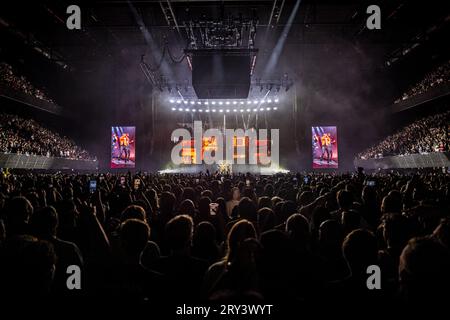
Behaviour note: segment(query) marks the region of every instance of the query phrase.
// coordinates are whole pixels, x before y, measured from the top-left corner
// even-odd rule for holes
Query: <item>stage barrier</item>
[[[413,168],[447,167],[450,167],[450,152],[434,152],[436,153],[420,154],[416,154],[400,156],[392,156],[376,159],[369,159],[365,160],[359,159],[355,159],[354,162],[355,167],[362,167],[365,169],[390,169]]]
[[[0,168],[32,169],[51,169],[62,170],[66,169],[83,170],[94,170],[98,169],[98,161],[92,160],[82,160],[54,157],[39,156],[19,154],[10,153],[6,154],[4,153],[0,153]]]

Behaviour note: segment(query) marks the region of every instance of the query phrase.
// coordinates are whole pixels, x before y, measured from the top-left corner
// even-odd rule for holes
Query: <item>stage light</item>
[[[253,104],[257,104],[258,102],[258,100],[254,100],[253,103]]]
[[[267,100],[268,103],[272,103],[272,100],[270,99]]]
[[[212,101],[212,105],[215,105],[217,103],[214,101]]]
[[[271,109],[270,107],[265,109],[268,111],[272,110]]]
[[[273,110],[278,110],[278,108],[277,107],[273,107]]]
[[[196,103],[194,101],[190,101],[190,104],[193,105]]]
[[[201,113],[203,112],[203,109],[201,109],[197,110]]]
[[[249,112],[252,110],[250,109],[245,110],[248,112]]]
[[[200,105],[202,104],[201,101],[198,101],[197,104]]]
[[[228,109],[225,111],[228,113],[231,111]]]
[[[183,109],[181,108],[177,109],[180,111],[183,111]]]
[[[181,100],[176,100],[176,103],[179,104],[181,103]]]
[[[276,103],[280,102],[279,101],[279,99],[277,98],[273,101]]]
[[[237,112],[237,109],[233,109],[233,112]]]
[[[216,109],[212,109],[212,112],[216,112]]]
[[[205,105],[209,105],[209,102],[207,101],[204,102]]]
[[[245,103],[242,101],[240,101],[240,104],[243,105]]]
[[[196,109],[192,109],[192,112],[196,112]]]
[[[265,100],[260,100],[260,103],[265,103]]]
[[[175,111],[177,109],[175,108],[171,108],[172,111]]]
[[[241,114],[243,112],[245,111],[242,109],[240,109]]]
[[[253,112],[257,112],[258,110],[256,107],[254,110],[253,108]]]
[[[168,101],[171,103],[175,103],[175,100],[171,99]]]
[[[183,101],[184,104],[188,104],[188,101],[186,100]]]
[[[189,108],[185,108],[185,111],[188,112],[191,110]]]
[[[247,105],[250,105],[251,103],[251,101],[249,99],[247,102]]]
[[[233,101],[233,105],[236,105],[238,103],[235,101]]]
[[[221,101],[219,101],[218,104],[221,105],[224,103]]]
[[[208,109],[206,109],[205,112],[208,113],[211,111]]]
[[[228,101],[226,101],[226,105],[230,105],[230,102]]]
[[[223,109],[220,109],[219,112],[222,113],[223,111]]]

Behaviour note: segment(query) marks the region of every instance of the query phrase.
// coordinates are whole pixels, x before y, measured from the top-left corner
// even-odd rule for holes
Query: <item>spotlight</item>
[[[240,101],[240,104],[243,105],[245,103],[242,101]]]
[[[270,111],[272,109],[269,107],[265,109],[268,111]]]
[[[209,102],[207,101],[204,102],[205,105],[209,105]]]
[[[233,105],[236,105],[238,103],[235,101],[233,101]]]
[[[219,109],[219,112],[222,113],[223,111],[223,109]]]
[[[186,100],[183,101],[184,104],[188,104],[188,101]]]
[[[233,109],[233,112],[237,112],[237,109]]]
[[[279,101],[279,99],[277,98],[273,101],[276,103],[280,102]]]
[[[228,101],[226,101],[226,105],[230,105],[230,102]]]
[[[262,104],[265,103],[265,100],[260,100],[261,105]]]
[[[183,111],[183,109],[181,108],[177,109],[180,111]]]
[[[172,111],[175,111],[177,109],[175,108],[171,108]]]
[[[181,100],[176,100],[176,103],[179,104],[181,103]]]
[[[185,111],[188,112],[191,110],[189,108],[185,108]]]
[[[241,114],[243,112],[245,111],[242,109],[240,109]]]
[[[203,112],[203,109],[201,109],[197,110],[201,113]]]
[[[221,101],[219,101],[218,104],[221,105],[224,103]]]
[[[278,110],[278,108],[277,107],[273,107],[273,110]]]
[[[200,105],[202,104],[201,101],[198,101],[197,104]]]
[[[267,100],[268,103],[272,103],[272,100],[270,99]]]
[[[226,109],[226,112],[229,113],[231,111],[228,109]]]
[[[170,103],[174,103],[176,101],[172,99],[169,100]]]
[[[258,110],[256,107],[254,110],[253,108],[253,112],[257,112]]]
[[[250,105],[251,103],[251,101],[249,99],[247,102],[247,105]]]
[[[214,101],[212,101],[212,105],[215,105],[217,103]]]
[[[192,112],[196,112],[196,109],[192,109]]]
[[[250,109],[245,110],[248,112],[249,112],[252,110]]]
[[[190,104],[193,105],[196,103],[194,101],[190,101]]]
[[[253,104],[257,104],[258,102],[258,100],[254,100],[253,103]]]
[[[211,111],[208,109],[206,109],[205,112],[208,113]]]
[[[212,112],[216,112],[216,109],[212,109]]]

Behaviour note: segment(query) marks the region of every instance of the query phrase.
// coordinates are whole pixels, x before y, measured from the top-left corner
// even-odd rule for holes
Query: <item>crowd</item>
[[[356,306],[385,307],[391,305],[416,305],[426,308],[431,304],[441,305],[449,297],[445,293],[450,283],[450,176],[441,172],[425,172],[413,174],[385,173],[366,175],[361,171],[351,174],[308,174],[308,180],[301,174],[280,174],[271,176],[202,174],[195,175],[123,174],[17,174],[6,172],[0,177],[0,289],[3,297],[8,297],[57,299],[108,299],[105,308],[112,309],[134,302],[155,308],[162,303],[240,302],[267,303],[289,302],[299,311],[304,312],[306,306],[330,307],[336,303],[340,311],[351,312]],[[66,268],[74,264],[81,268],[81,290],[68,290]],[[380,290],[368,290],[368,265],[378,265],[381,271]]]
[[[54,103],[52,99],[48,97],[44,91],[37,88],[29,81],[23,76],[19,76],[14,70],[12,66],[4,62],[0,62],[0,84],[3,84],[10,88],[35,97],[35,98],[49,102]]]
[[[409,88],[403,93],[401,97],[394,101],[398,103],[409,98],[423,93],[434,87],[446,82],[450,81],[450,60],[449,60],[432,71],[426,74],[422,80]]]
[[[416,121],[404,127],[395,133],[387,137],[377,144],[358,154],[358,158],[362,159],[379,158],[387,156],[416,154],[420,153],[443,152],[449,150],[449,143],[448,130],[450,123],[450,111],[437,114]]]
[[[25,119],[13,114],[0,113],[0,152],[7,153],[13,153],[31,155],[40,155],[50,157],[61,157],[75,159],[92,159],[88,152],[80,148],[70,139],[44,127],[32,119]]]

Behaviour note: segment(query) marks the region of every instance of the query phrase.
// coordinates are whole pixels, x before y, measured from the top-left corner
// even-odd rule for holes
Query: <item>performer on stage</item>
[[[122,157],[122,153],[126,154],[125,155],[124,159],[125,163],[129,160],[130,156],[130,143],[129,134],[127,133],[123,133],[121,137],[119,139],[121,149],[120,153],[120,157]]]
[[[331,135],[328,133],[324,133],[321,138],[322,153],[321,158],[321,160],[322,162],[326,151],[327,155],[327,163],[331,163],[330,162],[332,159],[333,154],[332,145],[332,144],[336,142],[333,140],[331,140]]]

